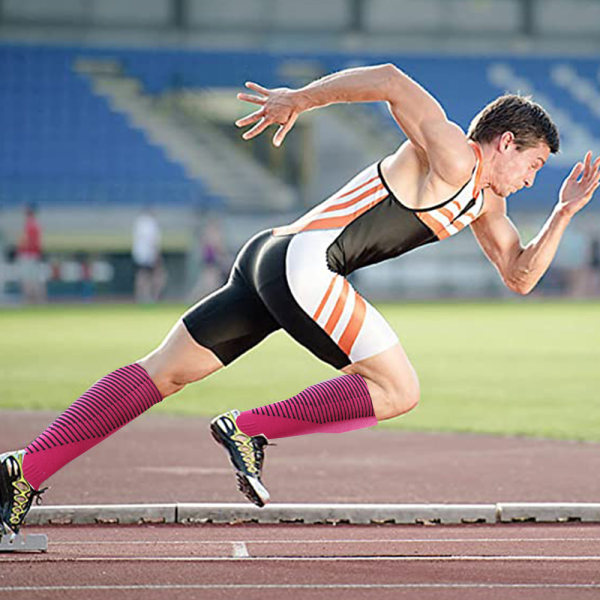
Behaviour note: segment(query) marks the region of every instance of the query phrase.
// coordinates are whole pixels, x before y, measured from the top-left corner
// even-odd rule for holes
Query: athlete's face
[[[503,197],[507,197],[525,187],[532,187],[537,174],[549,157],[550,149],[543,141],[533,147],[518,149],[511,132],[507,132],[499,138],[495,163],[495,168],[489,185],[495,193]]]

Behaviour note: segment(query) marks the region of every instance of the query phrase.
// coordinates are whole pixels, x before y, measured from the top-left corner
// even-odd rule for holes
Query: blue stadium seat
[[[0,202],[4,205],[15,203],[81,202],[85,201],[138,203],[155,202],[164,203],[214,202],[200,181],[190,179],[179,164],[172,162],[159,147],[150,143],[142,132],[131,127],[123,115],[113,112],[105,99],[94,94],[88,82],[73,70],[77,57],[98,52],[77,48],[65,49],[59,48],[0,45],[0,93],[3,109],[0,113]]]
[[[87,80],[73,70],[78,58],[109,58],[119,61],[126,73],[139,79],[147,94],[159,94],[177,87],[242,87],[246,79],[254,79],[268,86],[297,85],[304,82],[284,79],[288,61],[306,61],[324,73],[360,64],[394,62],[430,90],[443,104],[449,117],[466,129],[472,117],[489,101],[508,89],[489,75],[497,65],[507,65],[517,81],[525,82],[534,92],[535,98],[543,97],[567,119],[561,132],[567,144],[576,138],[576,128],[583,128],[593,151],[600,154],[600,101],[600,88],[597,60],[568,57],[524,58],[512,56],[455,57],[384,55],[315,54],[257,52],[66,47],[4,45],[0,46],[0,94],[3,109],[0,113],[0,200],[3,204],[28,200],[51,202],[78,202],[88,200],[137,203],[155,199],[160,202],[215,202],[200,181],[190,179],[179,164],[173,162],[140,131],[132,127],[123,115],[113,112],[105,99],[94,94]],[[551,206],[559,186],[570,167],[558,159],[541,171],[535,188],[519,192],[519,205],[537,209]],[[391,118],[383,105],[373,105],[373,114],[381,119],[382,127],[391,126]],[[591,92],[593,100],[585,100]]]

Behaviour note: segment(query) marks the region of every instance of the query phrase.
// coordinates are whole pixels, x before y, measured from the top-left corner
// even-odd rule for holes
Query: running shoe
[[[228,453],[231,462],[236,471],[236,475],[239,490],[255,505],[262,507],[269,501],[270,495],[261,480],[262,469],[264,460],[264,447],[268,445],[268,440],[264,435],[248,436],[237,427],[236,420],[240,413],[236,409],[216,417],[211,421],[210,428],[212,435],[216,442],[223,446]]]
[[[5,453],[0,455],[0,538],[5,534],[17,534],[32,504],[33,500],[39,497],[47,488],[37,491],[28,483],[23,474],[23,459],[26,453],[25,449]]]

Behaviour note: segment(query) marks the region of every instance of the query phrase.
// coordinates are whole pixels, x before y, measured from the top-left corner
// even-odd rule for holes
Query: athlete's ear
[[[510,131],[505,131],[498,139],[498,150],[502,152],[506,152],[514,142],[515,138],[514,134]]]

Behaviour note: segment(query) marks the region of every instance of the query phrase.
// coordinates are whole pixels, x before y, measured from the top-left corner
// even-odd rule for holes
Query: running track
[[[553,525],[528,524],[441,526],[306,526],[300,525],[106,526],[28,527],[25,531],[49,534],[48,555],[0,555],[0,600],[135,599],[292,599],[353,600],[361,598],[439,600],[472,599],[539,600],[600,598],[600,525],[565,523]],[[480,436],[394,433],[377,429],[344,434],[290,438],[268,452],[264,475],[276,502],[447,502],[595,502],[600,496],[600,478],[588,476],[600,469],[600,449],[597,444]],[[46,504],[201,502],[240,502],[227,460],[206,433],[207,420],[150,415],[142,417],[54,476],[44,500]],[[56,414],[0,412],[4,447],[19,447],[33,438]]]
[[[400,598],[439,599],[580,599],[600,597],[600,525],[564,524],[549,525],[531,524],[438,526],[226,525],[81,526],[29,527],[28,533],[43,532],[49,535],[48,554],[0,554],[0,598],[86,599],[217,599],[258,598],[265,600],[302,598],[355,600],[363,598],[392,599]]]

